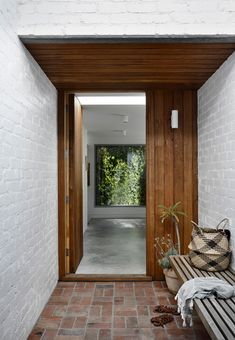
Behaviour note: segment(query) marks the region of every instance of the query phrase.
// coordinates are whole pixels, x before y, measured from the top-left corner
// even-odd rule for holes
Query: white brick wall
[[[47,300],[57,281],[57,182],[56,121],[56,91],[35,62],[19,41],[15,30],[20,34],[51,35],[129,35],[235,34],[235,1],[231,0],[151,0],[100,1],[82,0],[18,0],[18,14],[15,0],[0,0],[0,152],[0,335],[2,340],[20,340],[26,338]],[[235,92],[235,55],[233,55],[211,78],[199,91],[199,213],[201,223],[214,225],[221,218],[226,216],[232,219],[232,243],[235,250]],[[16,29],[17,20],[19,24]]]
[[[29,34],[42,35],[154,35],[198,35],[202,34],[206,35],[227,34],[233,35],[235,31],[235,0],[123,0],[97,1],[85,0],[18,0],[19,6],[19,34],[25,35]]]
[[[51,293],[57,281],[58,274],[57,255],[57,151],[56,108],[57,95],[55,89],[39,67],[17,38],[16,31],[16,25],[17,17],[15,0],[0,0],[0,149],[0,340],[17,340],[26,339]]]
[[[198,124],[199,166],[199,218],[201,223],[205,225],[215,225],[222,217],[227,217],[231,219],[231,226],[232,238],[231,245],[235,253],[235,52],[202,87],[198,93],[198,107],[199,111]],[[233,254],[233,267],[235,267],[235,254]]]

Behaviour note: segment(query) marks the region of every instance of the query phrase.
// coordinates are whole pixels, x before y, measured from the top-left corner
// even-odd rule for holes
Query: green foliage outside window
[[[146,176],[145,153],[145,145],[104,145],[100,146],[96,145],[96,206],[145,206],[146,202]]]

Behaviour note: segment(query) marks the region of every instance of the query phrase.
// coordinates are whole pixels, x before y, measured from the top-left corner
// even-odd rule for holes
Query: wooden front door
[[[82,170],[83,155],[82,154],[82,109],[78,100],[73,94],[69,94],[68,99],[68,107],[69,137],[69,212],[69,234],[67,235],[69,239],[69,253],[68,251],[70,273],[75,273],[83,255],[83,209]]]

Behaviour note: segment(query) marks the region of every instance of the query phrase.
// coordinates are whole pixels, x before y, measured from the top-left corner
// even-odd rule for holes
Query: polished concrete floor
[[[84,236],[84,256],[76,272],[79,274],[146,274],[146,219],[92,219],[89,224]]]

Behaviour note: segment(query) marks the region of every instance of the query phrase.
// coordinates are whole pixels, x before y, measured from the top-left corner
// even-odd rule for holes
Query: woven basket
[[[199,227],[196,223],[192,222],[194,224],[194,228],[192,232],[192,239],[189,245],[189,257],[193,266],[202,270],[209,271],[221,271],[227,269],[230,263],[231,255],[231,251],[229,247],[229,243],[228,234],[225,230],[225,227],[228,223],[228,219],[224,219],[217,225],[216,229],[208,228],[203,228]],[[223,224],[224,224],[222,229],[218,228]]]

